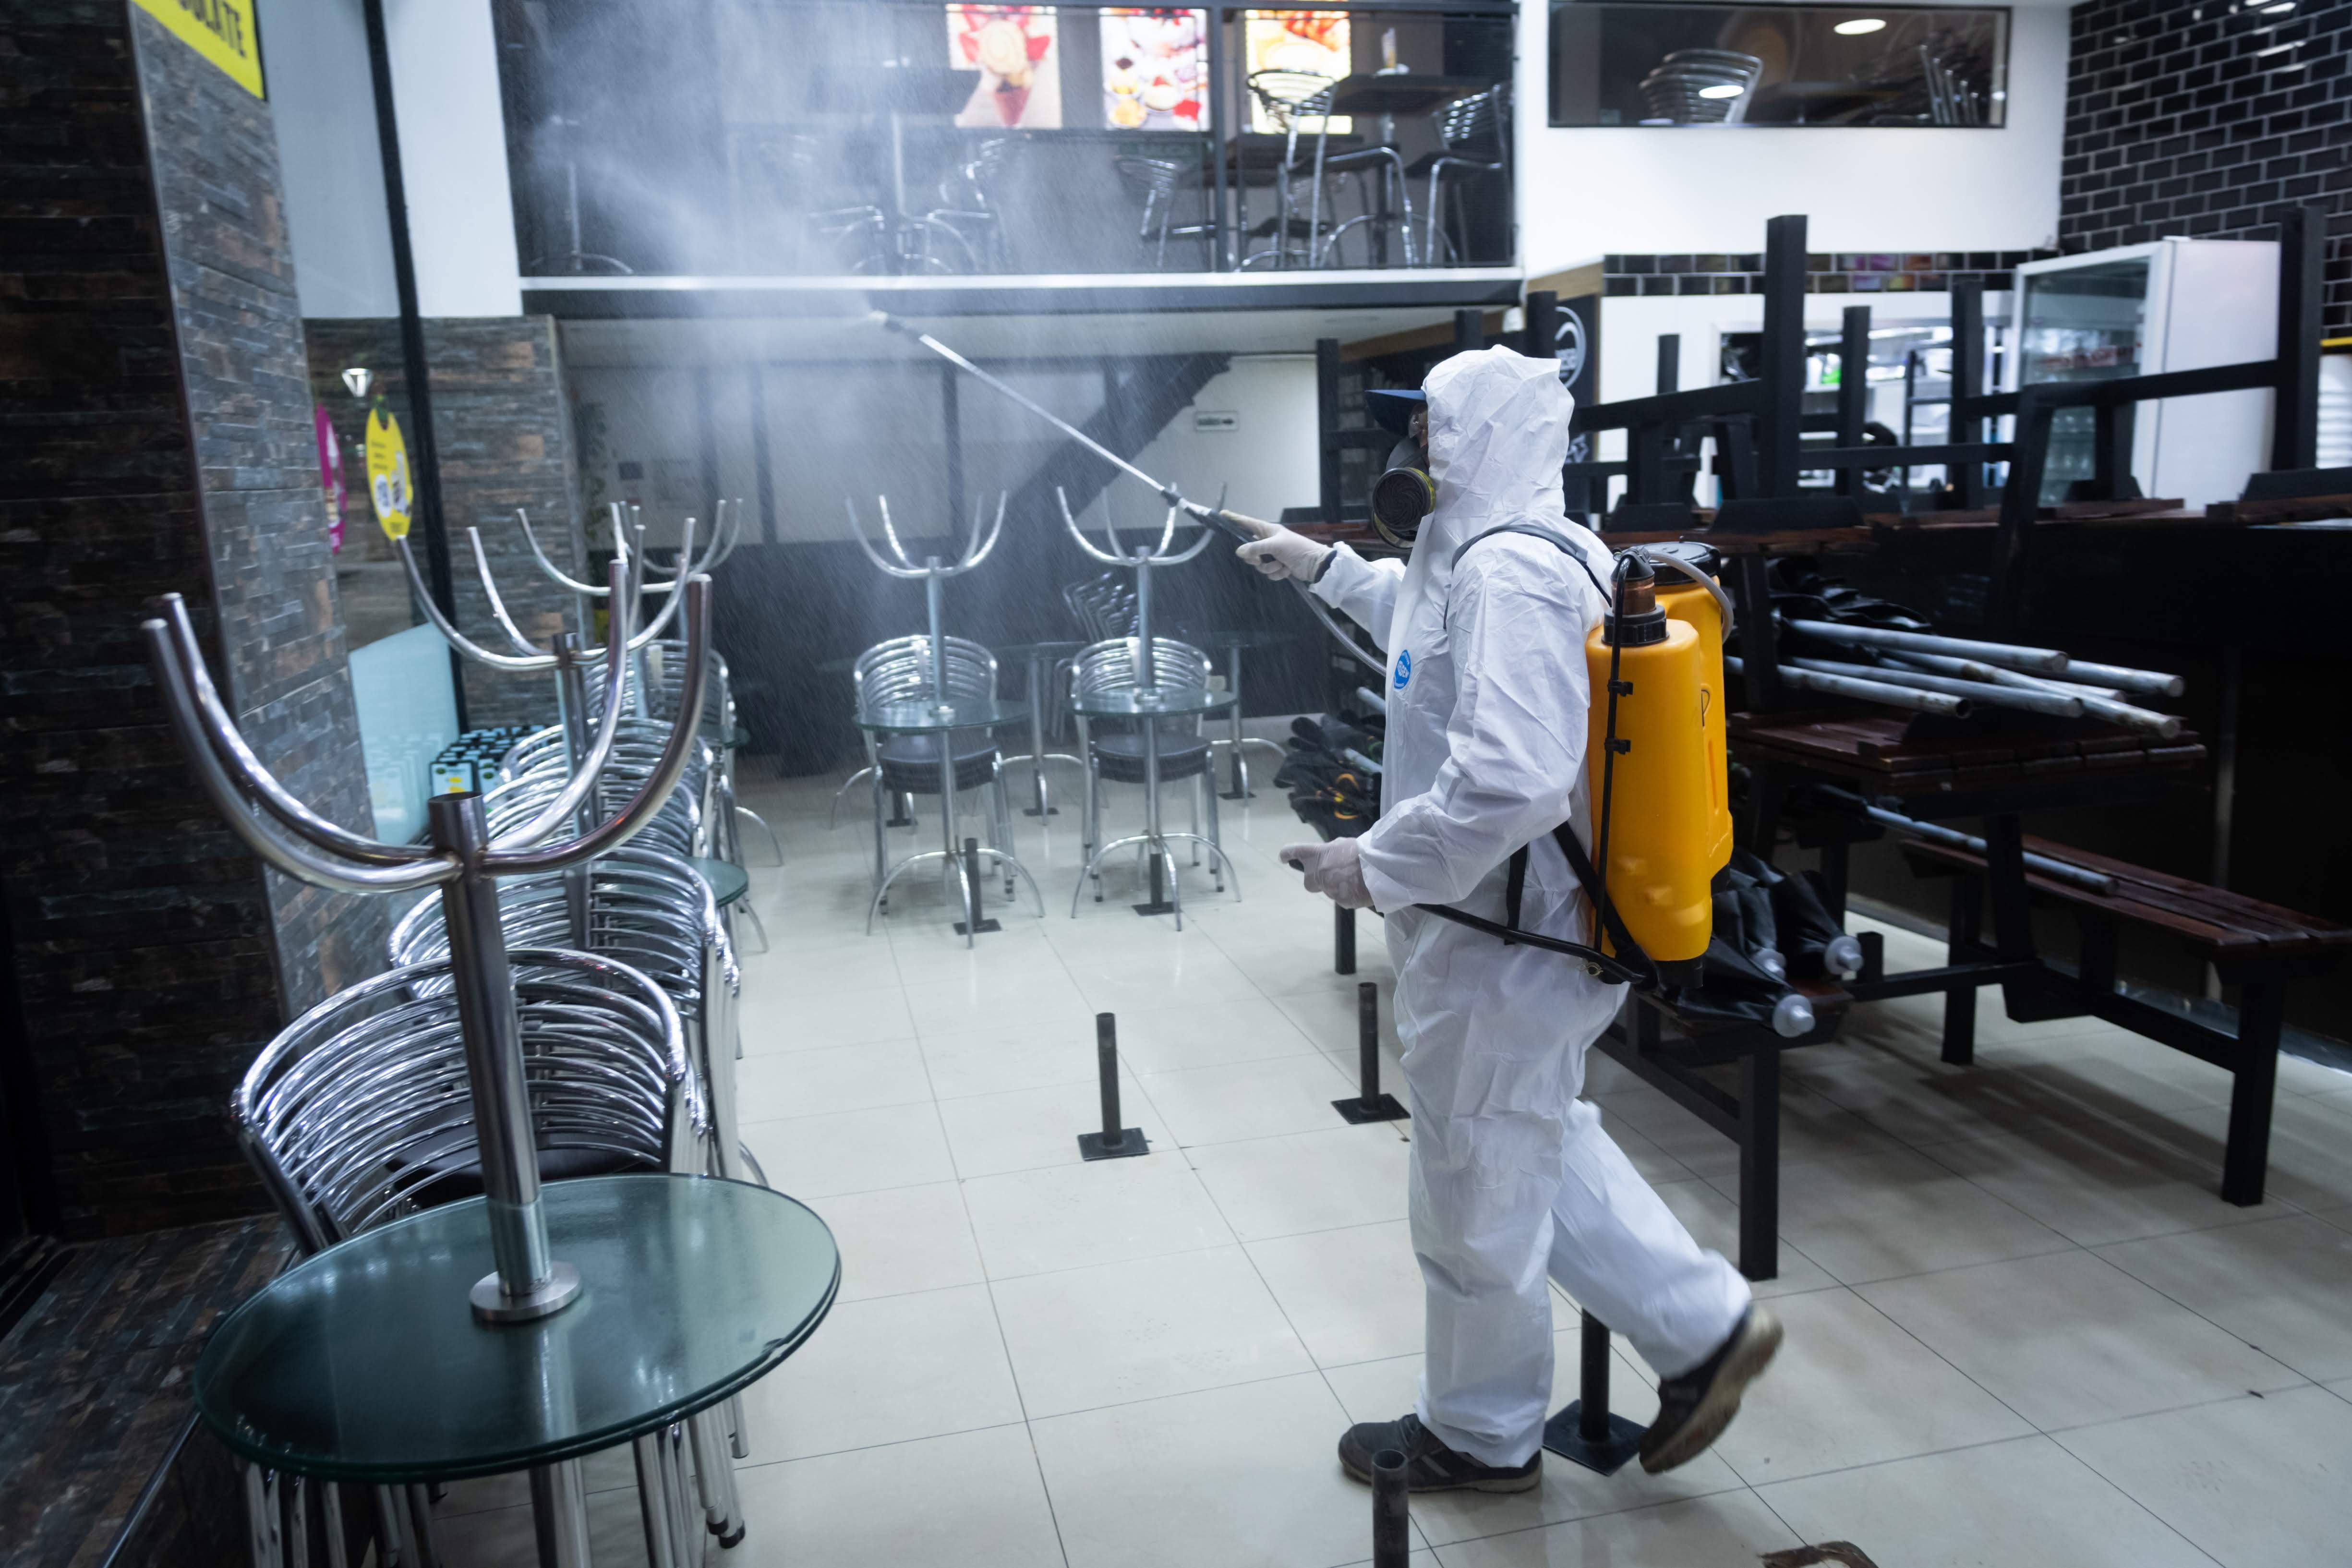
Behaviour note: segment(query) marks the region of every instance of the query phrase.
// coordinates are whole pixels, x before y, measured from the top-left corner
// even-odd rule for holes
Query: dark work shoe
[[[1653,1474],[1670,1470],[1697,1457],[1719,1436],[1738,1411],[1746,1387],[1764,1371],[1780,1345],[1783,1330],[1775,1316],[1752,1303],[1722,1346],[1693,1371],[1659,1382],[1659,1415],[1641,1437],[1639,1448],[1643,1469]]]
[[[1344,1470],[1356,1480],[1370,1484],[1373,1456],[1384,1450],[1395,1450],[1406,1458],[1407,1489],[1412,1493],[1465,1489],[1500,1493],[1523,1491],[1538,1486],[1541,1479],[1541,1449],[1519,1467],[1490,1467],[1447,1447],[1420,1422],[1411,1412],[1394,1422],[1359,1424],[1349,1428],[1339,1444],[1339,1456]]]

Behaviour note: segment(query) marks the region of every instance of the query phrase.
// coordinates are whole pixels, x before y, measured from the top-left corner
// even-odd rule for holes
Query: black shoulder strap
[[[1475,535],[1457,548],[1449,561],[1449,569],[1458,564],[1463,556],[1477,543],[1499,534],[1515,533],[1539,539],[1554,545],[1583,570],[1605,603],[1610,594],[1580,550],[1560,532],[1539,523],[1516,522],[1498,526]]]

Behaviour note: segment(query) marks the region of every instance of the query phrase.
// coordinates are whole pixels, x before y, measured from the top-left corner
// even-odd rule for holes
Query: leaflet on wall
[[[322,494],[327,514],[331,554],[341,552],[344,540],[347,492],[340,445],[326,407],[314,405],[314,433],[319,455]]]
[[[1055,7],[951,4],[945,8],[951,67],[978,72],[979,83],[955,119],[956,125],[978,128],[1060,129],[1062,122],[1056,16]]]
[[[1208,123],[1206,12],[1192,9],[1149,7],[1145,8],[1106,8],[1099,16],[1105,125],[1120,130],[1198,132]]]
[[[385,535],[394,540],[404,539],[409,531],[412,495],[407,455],[398,422],[379,405],[370,414],[365,432],[364,457],[372,509]]]

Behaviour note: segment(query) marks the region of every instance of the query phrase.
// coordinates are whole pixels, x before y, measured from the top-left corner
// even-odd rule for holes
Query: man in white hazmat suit
[[[1425,378],[1427,464],[1436,498],[1402,567],[1272,526],[1237,553],[1270,576],[1311,582],[1314,595],[1383,637],[1389,665],[1383,812],[1363,837],[1283,849],[1314,891],[1382,912],[1398,980],[1395,1007],[1412,1114],[1410,1225],[1426,1289],[1426,1362],[1414,1413],[1351,1428],[1339,1444],[1342,1466],[1363,1481],[1379,1449],[1404,1452],[1413,1489],[1521,1490],[1538,1485],[1555,1344],[1546,1273],[1630,1342],[1660,1374],[1661,1415],[1642,1441],[1643,1467],[1661,1471],[1693,1458],[1717,1436],[1779,1343],[1780,1329],[1723,1257],[1700,1249],[1579,1099],[1586,1052],[1626,995],[1566,956],[1502,941],[1414,908],[1443,903],[1503,921],[1507,858],[1530,846],[1519,924],[1578,942],[1591,936],[1586,900],[1549,830],[1587,822],[1587,634],[1604,613],[1612,556],[1594,535],[1566,524],[1560,485],[1572,404],[1552,364],[1498,347],[1448,358]],[[1515,523],[1557,535],[1482,534]]]

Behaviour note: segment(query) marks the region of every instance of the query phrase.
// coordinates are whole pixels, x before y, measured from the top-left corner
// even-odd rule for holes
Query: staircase
[[[1193,353],[1129,360],[1100,408],[1079,426],[1090,437],[1124,458],[1133,459],[1231,363],[1229,353]],[[1045,458],[1028,480],[1013,492],[1011,506],[1015,516],[1060,517],[1054,495],[1057,486],[1066,492],[1072,515],[1079,514],[1117,478],[1116,471],[1075,441],[1065,441]]]

